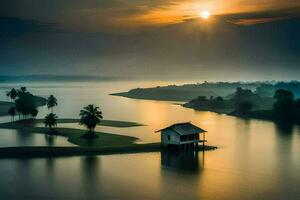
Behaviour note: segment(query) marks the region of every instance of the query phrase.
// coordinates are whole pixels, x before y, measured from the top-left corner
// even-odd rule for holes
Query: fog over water
[[[170,102],[131,99],[107,95],[114,92],[126,91],[131,88],[161,85],[166,85],[170,83],[154,82],[121,82],[69,83],[38,83],[24,84],[32,93],[44,96],[53,94],[57,97],[59,106],[53,110],[60,118],[73,117],[78,117],[79,109],[90,102],[99,105],[103,111],[104,119],[111,119],[133,121],[142,123],[147,126],[131,128],[118,128],[100,127],[96,130],[133,136],[140,138],[139,142],[154,142],[159,141],[160,137],[155,130],[176,122],[189,121],[208,131],[206,135],[208,144],[218,146],[218,150],[197,154],[185,154],[177,155],[161,153],[149,153],[105,156],[40,159],[10,159],[0,160],[0,197],[21,199],[28,198],[67,198],[80,199],[84,198],[139,199],[272,199],[299,199],[300,194],[298,187],[300,180],[299,170],[300,166],[300,130],[299,126],[289,127],[282,127],[271,122],[259,120],[246,120],[210,112],[200,112],[185,108]],[[25,146],[32,145],[39,146],[50,145],[63,146],[70,145],[64,138],[59,137],[50,142],[43,135],[35,134],[31,135],[10,130],[0,129],[0,146]],[[46,108],[40,108],[39,118],[43,117],[48,112]],[[3,92],[7,89],[1,89],[1,101],[6,98]],[[66,127],[80,127],[76,124],[65,124]]]

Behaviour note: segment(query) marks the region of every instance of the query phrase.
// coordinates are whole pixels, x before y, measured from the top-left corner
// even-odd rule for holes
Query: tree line
[[[18,89],[13,88],[6,94],[14,104],[8,111],[8,113],[12,118],[13,121],[15,116],[15,115],[19,114],[19,119],[35,118],[36,117],[38,113],[38,109],[37,108],[39,104],[36,96],[35,96],[29,92],[28,92],[26,87],[20,87],[22,88]]]
[[[275,102],[270,110],[264,110],[257,112],[252,112],[254,106],[250,99],[251,94],[252,96],[251,91],[238,88],[234,96],[235,100],[235,113],[243,115],[260,114],[265,116],[278,122],[287,123],[300,123],[300,99],[295,97],[294,93],[288,90],[283,89],[279,89],[274,92],[273,98]],[[268,113],[268,115],[265,114]]]
[[[24,119],[32,118],[36,118],[38,111],[38,105],[39,105],[36,101],[37,97],[32,94],[28,92],[26,87],[22,87],[18,89],[13,88],[6,94],[14,104],[8,111],[8,114],[12,117],[12,121],[14,121],[14,117],[19,113],[19,120]],[[94,132],[96,126],[100,123],[103,118],[102,111],[101,113],[100,108],[92,104],[86,106],[81,110],[79,114],[80,118],[80,124],[85,126],[88,130],[86,134],[82,136],[89,139],[98,137]],[[49,127],[48,134],[56,134],[57,132],[55,128],[57,125],[58,116],[54,112],[54,107],[58,106],[58,102],[56,97],[54,95],[50,95],[45,101],[46,106],[50,112],[44,117],[44,121],[45,127]]]

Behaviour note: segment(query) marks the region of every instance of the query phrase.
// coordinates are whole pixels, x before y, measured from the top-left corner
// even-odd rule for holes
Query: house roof
[[[160,132],[164,130],[169,129],[179,134],[180,135],[188,135],[201,133],[208,132],[194,125],[189,122],[185,122],[183,123],[177,123],[163,129],[157,131],[155,132]]]

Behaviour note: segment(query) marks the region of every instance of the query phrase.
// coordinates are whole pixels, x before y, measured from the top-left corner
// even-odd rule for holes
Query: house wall
[[[167,130],[163,130],[161,134],[161,141],[164,146],[165,146],[169,144],[179,144],[180,142],[180,135],[177,133],[173,131],[166,129]],[[170,140],[168,140],[168,136],[170,136]]]
[[[187,135],[179,137],[181,138],[181,141],[186,141],[195,140],[199,140],[199,134],[195,134],[191,135]]]

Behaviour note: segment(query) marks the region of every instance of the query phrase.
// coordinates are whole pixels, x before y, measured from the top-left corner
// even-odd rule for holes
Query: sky
[[[59,75],[90,75],[166,79],[232,80],[291,79],[300,79],[300,0],[143,0],[6,0],[0,0],[0,74],[6,75],[50,74]],[[208,11],[212,16],[208,19],[202,19],[200,13],[204,11]]]

